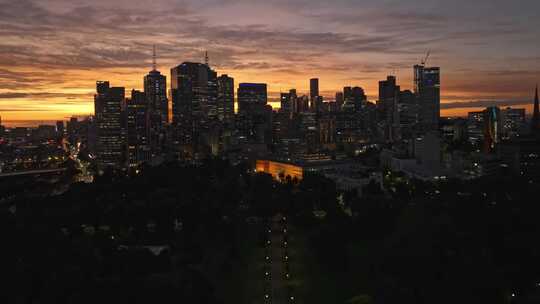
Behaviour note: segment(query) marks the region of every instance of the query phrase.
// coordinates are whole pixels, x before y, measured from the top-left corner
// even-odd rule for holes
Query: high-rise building
[[[152,156],[150,137],[151,139],[151,116],[150,105],[147,96],[143,92],[132,90],[131,95],[131,99],[126,99],[127,117],[126,121],[127,125],[127,142],[128,162],[130,167],[135,167],[151,160],[151,154]]]
[[[430,130],[438,130],[440,115],[440,67],[426,67],[423,65],[414,65],[414,92],[417,96],[417,100],[420,110],[420,123],[424,132]]]
[[[467,126],[467,130],[469,141],[474,144],[478,144],[483,140],[484,136],[483,125],[484,127],[484,111],[476,111],[472,112],[468,112]]]
[[[344,102],[351,101],[352,99],[352,88],[349,86],[347,86],[343,88],[343,90]]]
[[[250,112],[266,105],[267,103],[267,85],[260,83],[239,83],[238,94],[239,113]]]
[[[267,85],[260,83],[240,83],[237,91],[239,108],[239,115],[242,122],[239,128],[242,134],[251,141],[258,143],[267,143],[271,142],[272,118],[272,110],[267,107]]]
[[[0,115],[0,136],[3,136],[5,131],[5,128],[2,124],[2,120]]]
[[[501,121],[501,115],[499,107],[489,107],[484,110],[484,117],[483,121],[484,127],[484,148],[485,152],[491,152],[499,142],[501,138],[501,130],[502,126]]]
[[[507,107],[501,111],[502,125],[502,129],[503,135],[506,139],[511,138],[518,136],[520,132],[524,127],[526,122],[525,118],[526,116],[526,112],[524,108],[513,108]]]
[[[205,129],[211,128],[211,122],[217,121],[217,73],[211,69],[206,64],[185,62],[180,65],[171,69],[171,87],[173,118],[173,125],[177,133],[177,141],[182,145],[191,145],[198,141],[199,134]]]
[[[56,124],[56,132],[58,137],[63,137],[64,135],[65,130],[64,125],[64,121],[57,121]]]
[[[414,138],[417,122],[418,124],[418,107],[416,103],[416,99],[414,93],[408,89],[404,91],[400,91],[398,101],[399,99],[398,107],[397,111],[398,111],[400,134],[402,139],[406,139],[410,140]]]
[[[317,78],[314,78],[310,79],[310,97],[311,107],[315,112],[319,112],[321,111],[323,99],[322,98],[319,94],[319,79]]]
[[[232,126],[234,119],[234,79],[225,74],[218,77],[217,81],[218,85],[218,115],[219,119],[227,125]]]
[[[319,79],[317,78],[314,78],[310,79],[310,97],[312,102],[314,102],[315,99],[318,95],[319,97]]]
[[[95,106],[95,115],[97,126],[96,133],[97,131],[97,162],[100,167],[120,167],[125,165],[126,140],[125,119],[125,89],[122,87],[110,87],[109,82],[97,81],[97,93],[94,98]]]
[[[351,89],[352,96],[352,100],[355,106],[355,108],[358,112],[362,107],[367,101],[367,96],[366,96],[363,88],[356,86]]]
[[[400,87],[396,85],[396,76],[387,76],[387,80],[379,81],[379,98],[377,104],[378,111],[380,116],[380,120],[385,122],[385,138],[391,141],[399,139],[399,122],[400,124],[398,106],[400,91]]]
[[[168,122],[168,103],[166,81],[166,76],[161,74],[156,68],[156,60],[155,49],[154,47],[153,68],[144,78],[144,93],[147,99],[149,121],[150,121],[149,130],[150,128],[149,138],[152,151],[152,154],[156,155],[161,153],[164,142],[165,134],[164,136],[165,127]]]
[[[540,135],[540,109],[538,93],[538,86],[536,86],[535,92],[534,105],[533,114],[531,122],[531,127],[533,134],[538,135]]]
[[[152,69],[144,78],[144,92],[148,101],[150,113],[152,117],[152,128],[162,129],[168,122],[168,105],[166,81],[166,76],[161,74],[156,68],[155,62]]]
[[[280,113],[284,113],[286,117],[290,118],[292,117],[293,109],[293,105],[290,91],[289,93],[280,93]]]
[[[339,110],[341,110],[342,107],[344,102],[344,96],[343,92],[336,92],[335,97],[335,101]]]

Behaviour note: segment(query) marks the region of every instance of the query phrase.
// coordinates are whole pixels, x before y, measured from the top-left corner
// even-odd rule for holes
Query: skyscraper
[[[150,106],[147,102],[148,98],[143,92],[132,90],[131,95],[131,99],[126,99],[127,117],[127,130],[128,162],[130,167],[135,167],[143,163],[151,160],[151,146],[150,142],[151,126]]]
[[[349,86],[345,87],[343,89],[344,102],[350,101],[352,98],[352,88]]]
[[[387,76],[387,80],[379,81],[379,98],[377,104],[378,111],[380,116],[380,120],[385,122],[385,136],[387,140],[393,141],[399,138],[399,120],[398,103],[400,91],[400,87],[396,85],[396,76]]]
[[[232,126],[234,119],[234,78],[227,76],[229,75],[224,74],[217,78],[218,88],[218,115],[219,119],[227,125]]]
[[[58,137],[63,137],[64,135],[65,130],[64,125],[64,121],[60,121],[62,120],[56,122],[56,132]]]
[[[315,97],[319,96],[319,79],[317,78],[313,78],[311,79],[310,80],[310,96],[312,103],[315,99]]]
[[[526,110],[523,108],[514,108],[508,107],[501,110],[502,128],[503,134],[505,138],[511,138],[519,135],[519,133],[522,129],[525,124]]]
[[[344,102],[344,96],[343,92],[336,92],[335,97],[335,101],[339,110],[341,110],[342,107]]]
[[[168,104],[166,82],[166,76],[161,74],[156,68],[155,50],[154,48],[153,65],[153,69],[144,78],[144,92],[148,100],[149,108],[152,118],[152,128],[162,129],[164,125],[168,123]]]
[[[426,67],[423,65],[414,65],[414,92],[417,96],[417,100],[420,110],[420,123],[424,132],[430,130],[438,130],[438,126],[440,117],[440,67]]]
[[[267,143],[271,141],[272,115],[272,111],[267,106],[267,85],[260,83],[240,83],[238,90],[239,116],[240,116],[241,124],[239,127],[241,133],[249,140],[256,143]]]
[[[532,132],[536,135],[540,135],[540,110],[538,94],[538,87],[537,85],[535,90],[534,107],[533,114],[532,118],[531,123]]]
[[[164,132],[165,126],[168,122],[168,103],[166,81],[166,76],[161,74],[156,68],[156,59],[155,46],[154,48],[152,70],[144,78],[144,93],[147,99],[147,108],[149,119],[149,144],[151,145],[152,153],[155,155],[160,153],[162,149],[164,138]]]
[[[352,97],[353,102],[355,106],[355,108],[358,112],[361,108],[363,103],[364,104],[367,100],[367,96],[366,96],[364,91],[363,88],[356,86],[351,89]]]
[[[122,87],[110,87],[109,82],[98,81],[96,84],[97,89],[97,93],[94,98],[95,106],[95,115],[97,126],[97,162],[100,167],[122,167],[125,163],[126,140],[125,121],[125,89]]]
[[[217,119],[217,93],[218,89],[217,80],[217,73],[211,69],[206,64],[185,62],[180,65],[171,69],[171,89],[173,112],[173,125],[177,132],[177,138],[180,144],[193,144],[202,130],[210,128],[210,122]]]
[[[319,94],[319,79],[317,78],[313,78],[311,79],[310,80],[310,96],[311,108],[316,112],[320,112],[322,107],[322,102],[323,102],[322,98]]]
[[[258,110],[258,108],[265,106],[267,103],[267,85],[260,83],[239,83],[238,93],[239,113],[252,112]]]
[[[484,110],[483,128],[484,134],[484,149],[486,153],[491,152],[500,141],[501,131],[501,125],[502,127],[501,120],[500,109],[497,107],[489,107]]]
[[[293,112],[293,106],[290,93],[280,93],[280,112],[285,114],[287,116],[286,117],[290,118]]]

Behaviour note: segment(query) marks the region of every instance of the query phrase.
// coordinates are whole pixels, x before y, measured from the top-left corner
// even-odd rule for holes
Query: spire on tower
[[[540,135],[540,108],[538,96],[538,83],[536,86],[535,92],[534,107],[532,119],[531,124],[532,131],[536,134]]]
[[[209,66],[207,65],[209,65],[209,61],[208,52],[206,49],[205,54],[205,65]]]
[[[154,43],[153,47],[152,64],[152,70],[155,71],[156,71],[157,62],[156,57],[157,57],[156,54],[156,47]]]

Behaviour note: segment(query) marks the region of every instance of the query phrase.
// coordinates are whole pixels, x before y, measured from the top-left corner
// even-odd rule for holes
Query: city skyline
[[[408,4],[368,1],[353,5],[350,1],[339,1],[330,5],[315,1],[271,1],[252,3],[248,6],[243,1],[230,1],[218,6],[212,1],[193,2],[159,1],[150,8],[122,1],[109,2],[95,1],[91,4],[58,0],[37,2],[26,0],[3,4],[0,65],[0,112],[5,122],[16,120],[56,120],[71,116],[92,114],[95,80],[109,80],[128,89],[143,89],[142,79],[152,68],[152,45],[156,45],[158,52],[158,69],[167,77],[169,69],[185,61],[204,62],[204,49],[209,52],[211,66],[220,74],[228,74],[238,82],[266,82],[273,106],[278,107],[279,93],[294,88],[301,94],[309,94],[309,78],[319,78],[321,95],[330,99],[345,86],[362,86],[371,102],[376,102],[378,81],[393,73],[403,89],[413,89],[412,66],[419,63],[427,50],[432,50],[428,64],[442,67],[441,116],[464,115],[469,111],[489,105],[526,105],[527,115],[532,112],[532,91],[538,79],[540,67],[537,53],[539,21],[535,16],[539,3],[529,1],[520,7],[504,2],[479,1],[462,5],[460,12],[439,1],[412,1]]]

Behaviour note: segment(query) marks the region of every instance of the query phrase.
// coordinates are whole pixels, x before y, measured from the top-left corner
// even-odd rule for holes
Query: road
[[[5,173],[1,173],[0,176],[1,177],[24,176],[22,175],[35,175],[53,173],[57,173],[62,172],[66,170],[66,168],[59,168],[55,169],[40,169],[34,170],[20,171]]]
[[[286,217],[277,216],[269,220],[267,235],[267,244],[265,252],[266,254],[265,258],[266,262],[265,278],[267,288],[264,295],[265,303],[281,304],[294,303],[294,298],[292,292],[289,287],[288,280],[290,276],[287,249],[288,248],[287,225]]]

